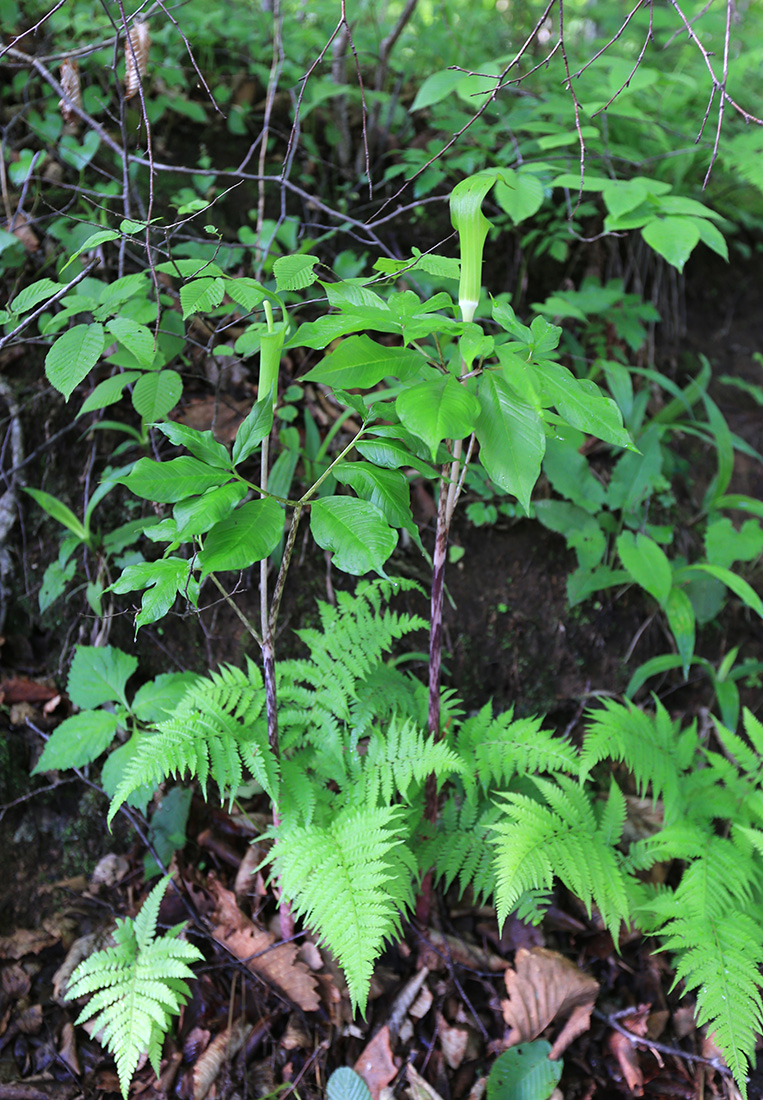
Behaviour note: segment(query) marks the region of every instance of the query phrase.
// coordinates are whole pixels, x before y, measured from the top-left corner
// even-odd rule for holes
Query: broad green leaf
[[[725,517],[709,524],[705,534],[705,547],[708,560],[711,564],[728,568],[737,561],[752,561],[763,552],[763,528],[757,520],[748,519],[737,532],[730,520]]]
[[[198,585],[190,575],[191,566],[189,560],[170,557],[151,562],[143,562],[125,567],[119,579],[110,587],[118,594],[139,590],[143,591],[141,606],[135,620],[135,634],[141,627],[163,618],[171,609],[178,594],[187,592],[192,603],[196,604]]]
[[[628,583],[630,575],[624,570],[615,570],[603,565],[589,569],[580,567],[568,576],[566,588],[568,601],[571,607],[576,606],[597,592]]]
[[[63,289],[62,284],[56,283],[49,279],[45,278],[33,283],[22,290],[9,303],[8,309],[10,313],[19,315],[29,311],[41,302],[46,300]]]
[[[157,425],[158,430],[176,446],[184,446],[198,459],[212,466],[230,470],[231,466],[231,459],[226,447],[215,439],[211,431],[200,431],[179,423],[169,421]]]
[[[77,415],[79,417],[89,412],[103,408],[120,400],[125,387],[141,377],[140,371],[126,371],[106,379],[97,385],[91,394],[83,403]]]
[[[545,360],[535,364],[537,375],[549,400],[553,402],[560,414],[571,426],[609,443],[635,450],[630,435],[623,425],[620,410],[613,400],[603,395],[596,384],[589,380],[579,380],[565,366]]]
[[[433,105],[440,102],[448,96],[464,79],[464,73],[446,69],[432,74],[423,81],[419,88],[412,104],[409,109],[411,113]]]
[[[723,235],[716,225],[704,218],[696,218],[696,225],[699,233],[700,239],[704,244],[723,258],[728,262],[728,245]]]
[[[333,552],[333,563],[340,570],[358,576],[373,570],[384,577],[383,566],[397,544],[397,534],[389,525],[380,511],[371,503],[349,497],[333,497],[312,502],[309,522],[313,536],[320,547]]]
[[[249,312],[253,310],[267,298],[273,297],[259,282],[247,277],[225,279],[225,291],[230,298]]]
[[[665,604],[665,610],[669,625],[675,639],[679,654],[681,658],[683,675],[687,678],[694,651],[695,639],[695,616],[693,606],[683,589],[673,586]]]
[[[636,583],[655,598],[664,609],[672,584],[672,570],[668,559],[661,547],[646,535],[640,533],[634,536],[632,532],[624,531],[617,540],[617,550],[623,565]]]
[[[428,445],[433,462],[435,461],[440,442],[445,439],[462,439],[472,431],[480,415],[480,402],[450,374],[436,381],[419,383],[403,391],[396,399],[396,411],[404,426]]]
[[[180,289],[179,295],[183,313],[183,320],[196,313],[203,312],[208,312],[219,306],[222,301],[225,290],[225,284],[222,278],[204,275],[184,284]]]
[[[202,578],[213,572],[242,570],[267,557],[277,546],[283,534],[284,515],[281,507],[272,497],[249,502],[237,509],[232,515],[216,524],[209,532],[204,541],[204,548],[197,557]]]
[[[632,512],[647,498],[666,487],[668,483],[662,473],[663,459],[660,443],[660,429],[651,425],[639,439],[640,454],[632,451],[624,453],[616,462],[607,491],[607,505],[612,511],[621,510],[625,512]]]
[[[106,328],[135,358],[140,365],[146,369],[151,369],[156,351],[153,333],[144,325],[125,316],[118,316],[107,321]]]
[[[515,395],[506,381],[496,372],[486,371],[480,382],[479,397],[480,413],[475,430],[480,446],[480,460],[490,479],[502,490],[516,496],[526,511],[529,511],[531,493],[538,479],[545,448],[545,432],[538,412]]]
[[[550,500],[540,500],[533,503],[533,510],[536,517],[543,526],[564,536],[568,548],[575,550],[580,568],[586,570],[592,569],[602,561],[607,547],[607,540],[596,519],[581,508],[566,501]]]
[[[24,491],[28,493],[46,513],[75,534],[83,543],[87,537],[83,524],[66,505],[50,494],[44,491],[24,486]]]
[[[685,263],[700,238],[697,219],[678,216],[669,216],[662,218],[656,218],[646,224],[641,231],[644,241],[670,264],[682,272]]]
[[[44,613],[64,591],[68,583],[74,575],[76,567],[76,562],[73,558],[64,564],[58,561],[53,561],[47,568],[44,573],[41,586],[38,595],[39,612]]]
[[[182,278],[208,277],[220,277],[224,274],[221,268],[213,262],[197,258],[179,258],[156,265],[156,272]]]
[[[705,563],[688,566],[680,572],[682,576],[692,575],[699,571],[707,574],[723,583],[746,605],[763,618],[763,603],[758,595],[748,582],[730,570],[722,567]]]
[[[406,528],[418,542],[418,530],[413,520],[410,504],[410,488],[408,480],[399,470],[383,468],[368,463],[355,461],[339,463],[334,469],[334,476],[341,483],[350,485],[360,497],[375,505],[383,514],[390,526]]]
[[[301,290],[308,287],[316,281],[317,275],[313,269],[318,262],[318,257],[303,255],[282,256],[275,260],[273,266],[273,272],[276,277],[277,292]]]
[[[647,661],[640,665],[629,681],[625,691],[625,697],[630,700],[645,682],[653,676],[674,669],[683,667],[683,659],[680,654],[664,654]],[[706,664],[703,659],[694,657],[690,664]]]
[[[77,646],[70,670],[67,686],[67,691],[72,702],[82,709],[92,709],[108,702],[120,702],[127,707],[125,691],[127,681],[137,669],[138,661],[136,657],[112,646],[97,647],[91,646]]]
[[[494,195],[500,206],[510,217],[515,225],[535,214],[541,206],[545,195],[543,183],[534,174],[517,172],[512,169],[503,170],[502,179],[496,183]]]
[[[190,672],[162,673],[139,688],[133,699],[132,710],[137,719],[146,723],[156,723],[168,719],[189,688],[199,680],[198,674]]]
[[[590,464],[581,452],[586,437],[576,429],[559,426],[553,435],[547,439],[543,467],[544,472],[557,492],[592,515],[601,511],[605,497],[605,488],[592,472]]]
[[[102,244],[110,242],[120,237],[120,232],[112,230],[99,230],[89,236],[81,246],[68,259],[61,269],[61,274],[82,253],[96,248]],[[90,133],[96,138],[95,146],[97,150],[98,140],[98,136],[91,131]],[[75,162],[74,167],[85,167],[87,162],[81,165]],[[70,159],[66,163],[73,163]],[[67,139],[62,138],[62,143]],[[92,153],[89,159],[92,159]]]
[[[117,731],[117,719],[114,714],[100,710],[82,712],[64,720],[53,732],[31,774],[35,775],[48,770],[65,770],[69,768],[81,768],[95,760],[108,748]]]
[[[172,859],[174,852],[183,848],[186,843],[186,828],[193,791],[189,788],[177,786],[169,790],[160,801],[152,816],[149,831],[149,850],[144,857],[144,878],[148,880],[162,873],[162,866],[168,866]]]
[[[212,488],[202,496],[184,500],[175,505],[173,514],[176,525],[176,536],[179,541],[186,541],[198,535],[206,533],[216,524],[228,516],[247,493],[247,488],[242,482],[231,482],[216,488]]]
[[[50,383],[68,400],[74,389],[86,376],[98,360],[105,346],[105,334],[103,326],[98,323],[77,325],[63,333],[50,348],[45,359],[45,373]]]
[[[430,478],[436,478],[438,474],[437,470],[420,459],[400,439],[393,439],[368,437],[359,441],[356,445],[356,450],[371,462],[382,467],[396,469],[408,467],[415,469],[424,476]]]
[[[145,423],[152,423],[164,417],[177,403],[182,395],[182,379],[176,371],[168,369],[157,372],[146,373],[136,382],[132,396],[133,406]]]
[[[233,446],[232,460],[234,467],[247,459],[270,432],[273,424],[273,402],[271,396],[267,396],[256,402],[245,419],[239,426]]]
[[[221,485],[229,479],[230,473],[190,457],[183,456],[166,462],[159,462],[144,458],[138,461],[128,475],[124,475],[115,480],[126,485],[137,497],[163,503],[174,503],[199,494],[212,487]]]
[[[491,1069],[487,1081],[487,1100],[548,1100],[559,1081],[563,1067],[562,1060],[550,1060],[549,1055],[552,1048],[544,1039],[516,1045],[498,1056]]]
[[[319,382],[335,388],[371,388],[387,377],[394,377],[404,381],[417,375],[426,361],[419,352],[409,349],[385,347],[364,334],[345,339],[317,365],[300,379]]]

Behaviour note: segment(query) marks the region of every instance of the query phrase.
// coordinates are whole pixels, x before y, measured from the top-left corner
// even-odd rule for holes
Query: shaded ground
[[[599,1020],[569,1049],[561,1086],[565,1097],[630,1095],[626,1053],[619,1053],[609,1014],[648,1003],[648,1035],[676,1043],[702,1054],[701,1038],[667,993],[671,980],[666,959],[648,955],[640,939],[615,954],[611,940],[562,892],[541,933],[511,921],[499,942],[492,913],[449,899],[439,907],[431,930],[411,930],[407,941],[381,960],[367,1022],[350,1022],[340,975],[306,947],[300,965],[316,968],[321,1008],[307,1019],[271,990],[267,973],[253,984],[239,954],[225,953],[214,934],[237,878],[253,866],[247,822],[194,801],[180,864],[211,961],[167,1053],[164,1091],[200,1096],[195,1067],[211,1040],[222,1053],[213,1076],[218,1096],[265,1094],[284,1081],[311,1097],[328,1069],[369,1058],[386,1084],[395,1079],[399,1063],[416,1058],[428,1082],[444,1100],[467,1098],[506,1033],[500,1003],[507,954],[540,942],[572,959],[599,982]],[[42,622],[32,610],[37,579],[52,556],[51,531],[27,512],[26,526],[17,531],[19,597],[8,613],[0,659],[0,678],[50,679],[46,700],[6,699],[0,718],[5,725],[0,752],[0,931],[0,1099],[37,1100],[116,1090],[114,1071],[96,1043],[70,1031],[73,1014],[50,995],[54,975],[76,937],[102,926],[107,912],[133,912],[141,889],[143,846],[125,823],[110,836],[104,829],[106,799],[77,780],[29,797],[28,768],[41,744],[26,722],[46,732],[66,714],[65,701],[54,702],[64,659],[75,641],[87,639],[93,622],[80,594]],[[543,711],[560,730],[574,730],[593,691],[621,692],[633,667],[624,661],[638,635],[633,662],[667,650],[666,640],[635,594],[607,593],[569,612],[564,582],[575,561],[561,538],[525,521],[478,529],[460,521],[452,539],[466,554],[446,578],[454,604],[445,615],[448,678],[471,708],[493,697],[499,709],[514,704],[520,714]],[[763,410],[745,395],[716,381],[725,372],[757,384],[763,380],[753,354],[763,349],[759,261],[735,265],[733,282],[725,266],[705,259],[687,267],[688,350],[707,354],[715,368],[714,395],[735,433],[763,451]],[[252,652],[252,643],[228,608],[217,603],[196,619],[174,619],[139,634],[142,675],[173,668],[199,669]],[[314,547],[304,544],[296,582],[286,592],[279,645],[290,652],[290,632],[314,616],[314,599],[351,580],[331,572]],[[642,1078],[649,1096],[692,1097],[719,1085],[708,1066],[644,1052],[633,1058],[635,1082]],[[732,606],[720,624],[706,627],[697,649],[714,660],[738,644],[744,657],[763,659],[762,626]],[[71,456],[88,452],[70,433],[55,439],[68,417],[57,404],[44,417],[46,488],[53,493],[72,479]],[[695,714],[712,699],[704,680],[670,690],[675,680],[650,684],[676,713]],[[397,998],[422,954],[428,967],[420,1016],[408,1013],[387,1033]],[[238,903],[265,925],[272,915],[259,879],[239,879]],[[731,490],[763,498],[763,472],[755,461],[740,456]],[[109,642],[129,648],[132,622],[126,615],[114,623]],[[34,400],[26,410],[27,437],[33,446],[42,442]],[[240,605],[255,616],[256,579],[245,576]],[[409,576],[420,569],[416,555],[402,551],[391,567]],[[168,925],[189,916],[171,900],[161,914]],[[743,691],[744,702],[760,709],[760,688]],[[148,1069],[138,1075],[141,1092],[155,1092]],[[210,887],[209,870],[218,876],[221,887]],[[381,1034],[370,1054],[366,1044]]]

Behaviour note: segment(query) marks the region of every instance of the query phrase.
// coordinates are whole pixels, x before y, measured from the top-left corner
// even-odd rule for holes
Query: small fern
[[[194,976],[188,964],[201,960],[202,954],[196,947],[178,938],[183,926],[179,925],[160,937],[156,937],[156,923],[159,909],[169,878],[165,878],[152,890],[135,919],[120,919],[113,934],[114,946],[95,953],[76,967],[68,986],[67,997],[71,1000],[90,994],[94,994],[79,1016],[77,1024],[92,1019],[94,1033],[102,1032],[102,1042],[115,1058],[122,1095],[126,1100],[132,1076],[142,1055],[147,1054],[155,1074],[159,1076],[162,1044],[173,1015],[177,1015],[190,993],[186,981]]]
[[[494,825],[496,857],[496,901],[499,923],[503,923],[524,893],[538,887],[550,890],[556,876],[591,910],[593,903],[597,906],[606,925],[617,940],[620,923],[629,919],[628,891],[620,855],[615,847],[624,818],[623,797],[616,784],[612,782],[609,798],[614,808],[607,808],[599,821],[590,796],[569,777],[558,775],[551,780],[535,777],[533,781],[545,803],[521,793],[503,794],[505,819]]]
[[[412,908],[416,861],[401,837],[401,807],[383,806],[363,809],[348,808],[338,814],[328,824],[280,830],[272,855],[275,870],[296,914],[318,931],[344,969],[353,1009],[365,1009],[373,967],[385,940],[400,936],[402,911]]]
[[[249,660],[246,672],[227,665],[192,685],[170,719],[158,725],[156,734],[143,738],[135,754],[126,766],[110,807],[108,818],[109,823],[121,805],[136,790],[145,785],[154,787],[168,777],[188,775],[198,779],[205,794],[208,780],[212,778],[223,796],[232,796],[242,783],[244,765],[272,798],[276,798],[278,780],[277,765],[268,746],[266,725],[263,718],[264,692],[260,671]]]

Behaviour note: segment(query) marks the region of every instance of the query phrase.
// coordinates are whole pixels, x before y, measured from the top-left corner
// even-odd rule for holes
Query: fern
[[[326,825],[278,829],[278,840],[271,857],[285,895],[290,899],[295,914],[317,930],[343,967],[353,1008],[365,1008],[374,963],[381,952],[384,941],[400,934],[401,911],[413,907],[412,881],[416,873],[415,859],[401,836],[402,816],[401,807],[383,807],[361,809],[349,808],[339,813]]]
[[[144,785],[155,786],[169,776],[189,775],[198,779],[205,794],[208,778],[213,778],[223,796],[228,793],[231,797],[242,781],[242,765],[246,767],[272,798],[276,797],[278,780],[277,765],[268,746],[266,725],[261,717],[264,705],[264,691],[260,672],[250,660],[246,672],[227,666],[192,685],[170,719],[158,725],[156,734],[144,738],[126,767],[111,804],[108,817],[109,824],[120,806],[135,790]]]
[[[460,897],[471,884],[478,904],[485,904],[494,894],[496,883],[494,846],[490,843],[493,827],[502,816],[503,810],[492,802],[478,803],[470,799],[459,799],[452,795],[442,808],[435,835],[423,843],[420,858],[423,867],[433,867],[436,877],[447,891],[458,878]]]
[[[169,880],[167,876],[152,890],[135,919],[127,918],[118,921],[113,936],[114,946],[97,952],[79,964],[72,976],[67,989],[67,998],[71,1000],[91,993],[95,994],[80,1014],[77,1023],[92,1019],[94,1033],[102,1032],[102,1041],[115,1058],[122,1094],[126,1100],[131,1079],[141,1056],[146,1053],[158,1078],[160,1069],[161,1047],[173,1015],[177,1014],[190,994],[186,981],[194,976],[188,965],[201,959],[201,952],[194,946],[178,938],[183,926],[178,926],[156,939],[156,924],[159,908]]]
[[[524,893],[540,887],[549,891],[556,876],[590,909],[595,903],[606,925],[617,940],[620,922],[629,918],[628,889],[620,855],[612,845],[617,842],[616,822],[624,817],[620,806],[600,822],[585,791],[567,776],[559,775],[550,780],[535,777],[533,781],[547,805],[521,793],[503,794],[505,818],[494,825],[496,857],[496,902],[499,924],[503,923]],[[609,798],[622,803],[622,793],[613,781]]]
[[[412,721],[399,722],[393,717],[386,731],[376,731],[370,736],[365,755],[357,757],[361,774],[355,784],[354,799],[366,805],[374,805],[379,801],[388,805],[398,796],[408,803],[412,796],[411,786],[421,789],[431,774],[440,782],[466,772],[466,764],[445,742],[438,742],[417,728]]]
[[[578,756],[573,746],[550,731],[541,729],[541,720],[535,717],[514,719],[513,708],[494,718],[491,704],[487,704],[478,714],[466,720],[457,733],[456,744],[460,757],[470,765],[468,771],[486,789],[490,786],[503,785],[509,782],[515,774],[534,774],[546,772],[566,772],[577,775],[580,768]]]

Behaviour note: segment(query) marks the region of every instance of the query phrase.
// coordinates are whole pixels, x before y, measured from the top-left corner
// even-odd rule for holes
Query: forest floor
[[[175,1037],[167,1041],[159,1085],[147,1065],[137,1073],[135,1095],[180,1097],[317,1096],[336,1066],[357,1066],[378,1100],[402,1083],[416,1100],[478,1100],[492,1056],[505,1046],[506,974],[521,949],[546,948],[554,967],[547,981],[560,985],[566,960],[596,982],[597,1004],[590,1025],[567,1049],[559,1089],[566,1100],[640,1095],[684,1098],[731,1094],[709,1040],[694,1027],[691,1005],[673,991],[669,961],[640,936],[624,937],[619,945],[562,890],[543,925],[535,930],[510,919],[499,937],[494,912],[453,896],[439,898],[428,927],[409,924],[404,942],[386,954],[376,971],[366,1020],[352,1019],[343,978],[329,957],[306,936],[290,947],[250,958],[274,940],[274,903],[260,875],[250,875],[262,854],[252,842],[251,817],[216,809],[194,798],[177,867],[207,960]],[[84,936],[101,936],[114,915],[133,914],[143,894],[144,843],[124,817],[105,830],[106,800],[89,775],[27,778],[41,740],[66,714],[62,667],[75,641],[88,641],[93,622],[74,600],[43,622],[33,610],[36,580],[57,551],[37,531],[18,525],[14,531],[17,593],[0,640],[0,736],[0,1100],[71,1100],[119,1091],[113,1065],[96,1041],[72,1026],[77,1013],[58,994]],[[513,704],[519,714],[543,712],[558,731],[580,737],[585,706],[597,692],[622,693],[629,668],[669,648],[656,618],[650,622],[636,594],[611,592],[569,611],[564,582],[575,561],[561,538],[528,521],[502,521],[488,528],[457,523],[453,537],[465,556],[447,572],[446,677],[470,709],[492,698],[499,709]],[[763,349],[762,256],[729,267],[708,259],[690,261],[686,276],[686,332],[680,349],[656,346],[658,358],[704,353],[713,365],[715,379],[727,373],[759,385],[761,369],[752,356]],[[250,641],[227,607],[217,604],[195,620],[177,618],[161,632],[148,627],[138,635],[142,675],[175,668],[199,670],[252,653]],[[333,587],[351,584],[307,543],[301,550],[299,581],[285,600],[279,646],[288,653],[292,630],[312,620],[315,598],[331,599]],[[63,479],[72,477],[73,436],[53,437],[65,423],[58,403],[41,420],[37,404],[23,422],[28,448]],[[702,652],[715,661],[737,645],[745,658],[763,660],[762,626],[732,605],[720,623],[706,627]],[[739,391],[715,382],[712,392],[733,431],[763,452],[763,410]],[[675,716],[702,716],[713,700],[707,682],[697,677],[671,691],[656,681],[649,682]],[[731,490],[763,498],[763,466],[739,455]],[[108,641],[128,648],[133,642],[130,616],[115,621]],[[168,894],[160,918],[164,925],[188,918],[188,910]],[[416,576],[415,554],[402,551],[389,570]],[[235,408],[247,395],[232,388],[227,397],[235,430]],[[742,701],[760,711],[761,691],[752,686]],[[246,577],[242,607],[257,600],[254,582]],[[763,1075],[750,1083],[750,1098],[763,1097]],[[206,427],[202,395],[194,412],[196,427]],[[422,492],[418,516],[426,525],[430,500]]]

